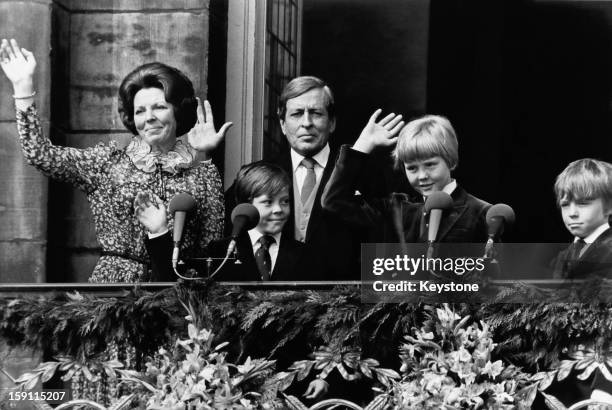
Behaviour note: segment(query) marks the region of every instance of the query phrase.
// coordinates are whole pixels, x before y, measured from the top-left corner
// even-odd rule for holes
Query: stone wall
[[[47,179],[31,167],[26,164],[21,155],[15,123],[15,115],[12,97],[13,91],[10,82],[0,74],[0,244],[0,282],[44,282],[46,277],[45,257],[47,241]],[[22,46],[34,52],[37,58],[38,66],[36,77],[37,100],[45,133],[49,131],[49,122],[51,82],[50,58],[51,40],[51,0],[21,1],[6,1],[0,1],[0,24],[2,37],[19,39]]]

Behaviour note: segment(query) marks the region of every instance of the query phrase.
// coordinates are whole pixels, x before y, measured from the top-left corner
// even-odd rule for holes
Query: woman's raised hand
[[[16,96],[26,96],[33,93],[33,77],[36,66],[36,62],[33,53],[24,48],[20,48],[16,40],[12,39],[9,41],[3,38],[0,44],[0,66],[7,77],[13,85]]]
[[[206,155],[217,147],[223,139],[226,132],[232,124],[231,122],[227,122],[222,126],[218,132],[215,129],[212,111],[210,103],[206,100],[204,103],[204,107],[205,113],[202,109],[201,99],[197,98],[198,103],[197,112],[197,116],[198,120],[194,127],[188,132],[188,141],[190,145],[200,152]]]

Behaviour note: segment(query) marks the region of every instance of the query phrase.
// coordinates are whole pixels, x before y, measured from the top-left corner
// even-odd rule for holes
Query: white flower
[[[213,379],[215,371],[215,368],[211,366],[206,366],[199,374],[199,376],[209,382],[211,382]]]
[[[454,322],[461,317],[458,315],[449,308],[448,304],[444,304],[444,309],[437,308],[436,311],[439,320],[444,327],[448,327],[452,326]]]
[[[497,377],[501,373],[503,369],[503,365],[501,360],[499,360],[491,364],[491,361],[488,361],[485,365],[484,369],[482,370],[482,374],[486,374],[493,378]]]

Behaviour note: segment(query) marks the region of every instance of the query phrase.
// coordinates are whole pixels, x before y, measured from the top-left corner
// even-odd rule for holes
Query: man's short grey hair
[[[313,89],[322,89],[326,98],[326,107],[329,118],[334,120],[335,116],[335,106],[333,93],[328,85],[322,80],[313,76],[302,76],[292,79],[284,88],[280,97],[277,113],[281,120],[285,120],[286,110],[286,104],[288,100],[299,96]]]

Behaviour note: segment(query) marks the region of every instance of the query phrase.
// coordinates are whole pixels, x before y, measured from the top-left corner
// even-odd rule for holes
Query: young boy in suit
[[[415,243],[425,241],[427,237],[423,207],[424,200],[435,191],[444,191],[450,195],[453,202],[452,209],[445,211],[435,241],[451,243],[484,243],[487,239],[486,211],[491,205],[467,193],[450,174],[458,165],[458,144],[455,132],[449,121],[441,116],[429,115],[410,121],[395,138],[387,129],[384,119],[375,123],[380,111],[376,111],[353,147],[343,146],[333,173],[322,200],[324,208],[354,223],[374,227],[384,224],[379,242]],[[377,148],[395,146],[393,153],[396,163],[404,169],[409,182],[417,194],[395,193],[384,199],[368,198],[358,199],[353,195],[368,155]]]
[[[572,244],[557,257],[554,272],[555,278],[582,279],[596,275],[611,277],[612,267],[612,231],[608,222],[608,218],[612,213],[612,164],[589,158],[577,160],[569,164],[556,179],[554,188],[563,221],[567,229],[574,236]]]
[[[303,244],[281,233],[290,215],[290,181],[286,172],[277,165],[259,161],[242,167],[237,175],[235,186],[236,203],[250,203],[258,210],[260,217],[258,226],[240,235],[236,241],[236,257],[238,261],[228,260],[221,270],[214,278],[219,281],[303,280],[302,258]],[[173,270],[170,264],[171,236],[169,232],[160,236],[159,232],[167,231],[165,209],[148,203],[149,206],[139,206],[137,212],[137,217],[153,236],[146,242],[155,276],[163,278],[173,277]],[[214,258],[223,258],[226,254],[231,237],[210,242],[208,249],[208,255]]]
[[[573,241],[568,248],[560,252],[554,262],[554,276],[558,278],[579,279],[602,277],[612,278],[612,231],[609,224],[609,218],[612,213],[612,164],[594,159],[587,158],[572,162],[560,173],[555,182],[554,189],[564,224],[573,237]],[[573,375],[567,378],[567,382],[554,383],[548,391],[563,402],[569,404],[588,398],[612,404],[612,381],[608,380],[600,370],[595,370],[589,378],[583,381],[577,380],[576,376],[583,371],[572,370]]]

